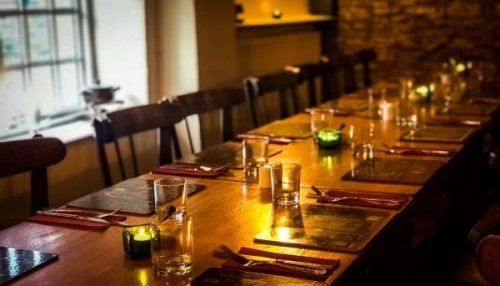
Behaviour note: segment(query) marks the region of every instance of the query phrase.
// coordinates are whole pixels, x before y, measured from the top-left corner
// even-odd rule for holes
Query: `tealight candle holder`
[[[331,129],[324,129],[317,132],[317,137],[316,139],[317,143],[321,148],[330,149],[338,148],[341,144],[341,134],[342,133],[337,130]]]
[[[151,257],[151,239],[150,228],[149,224],[144,226],[140,226],[125,228],[123,230],[123,245],[125,253],[132,259],[138,259],[147,258]]]

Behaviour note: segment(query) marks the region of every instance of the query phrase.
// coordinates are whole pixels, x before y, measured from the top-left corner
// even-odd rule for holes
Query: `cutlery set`
[[[225,245],[220,245],[220,250],[215,250],[213,255],[220,257],[228,258],[237,263],[241,266],[247,268],[251,268],[261,266],[275,266],[296,272],[302,275],[314,277],[321,277],[326,275],[335,268],[333,265],[315,263],[291,260],[270,258],[268,257],[255,256],[243,255],[235,252]]]
[[[58,217],[63,218],[85,221],[100,223],[106,225],[113,225],[125,227],[129,227],[129,224],[122,221],[126,219],[126,216],[117,214],[118,210],[109,213],[101,214],[79,210],[65,209],[50,209],[52,210],[37,211],[36,214],[46,216]]]

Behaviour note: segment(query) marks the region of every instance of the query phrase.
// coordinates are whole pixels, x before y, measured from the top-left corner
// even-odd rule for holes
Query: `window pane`
[[[55,1],[56,7],[57,8],[72,8],[73,6],[73,1],[71,0],[57,0]]]
[[[0,78],[0,110],[3,110],[0,114],[0,137],[10,134],[14,134],[32,129],[33,123],[33,116],[28,116],[33,113],[33,107],[32,102],[29,101],[29,97],[22,86],[24,86],[22,73],[19,71],[9,71],[2,74]]]
[[[7,66],[21,63],[21,54],[22,56],[21,47],[21,43],[19,37],[19,24],[16,17],[4,17],[0,19],[0,38],[2,41],[2,51],[4,59],[4,64]]]
[[[74,25],[73,21],[74,17],[72,16],[58,16],[56,20],[57,22],[58,45],[59,47],[59,56],[61,59],[68,58],[76,58],[76,44],[74,34]]]
[[[9,10],[16,9],[16,11],[18,7],[17,4],[17,0],[0,0],[0,10]]]
[[[60,99],[58,103],[61,109],[73,109],[77,107],[80,103],[79,87],[79,83],[77,71],[76,64],[72,63],[70,64],[65,64],[60,66],[61,86],[61,95]]]
[[[56,111],[56,106],[54,105],[55,91],[52,84],[51,68],[45,66],[43,67],[36,67],[31,70],[31,89],[33,92],[32,98],[36,104],[40,109],[42,115],[50,114],[52,112]]]
[[[46,0],[23,0],[25,6],[29,9],[44,9],[48,8],[48,1]]]
[[[32,61],[45,61],[50,60],[50,44],[49,35],[50,37],[49,28],[48,16],[30,16],[28,20],[29,22],[29,33],[30,45],[31,57]]]

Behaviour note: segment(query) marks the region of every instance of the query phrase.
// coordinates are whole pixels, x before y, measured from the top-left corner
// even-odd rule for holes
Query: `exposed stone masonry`
[[[417,68],[426,70],[438,67],[439,63],[451,57],[460,58],[470,58],[494,62],[499,70],[500,50],[500,0],[338,0],[339,14],[339,19],[338,23],[339,33],[338,43],[341,50],[349,52],[368,47],[375,48],[378,58],[375,68],[375,79],[384,76],[390,71],[413,69]]]

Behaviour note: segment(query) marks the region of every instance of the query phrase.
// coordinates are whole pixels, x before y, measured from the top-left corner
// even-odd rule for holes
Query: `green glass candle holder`
[[[125,228],[123,230],[123,245],[125,253],[132,259],[138,259],[147,258],[151,257],[151,237],[150,226],[146,225],[147,226],[140,226]]]
[[[334,149],[340,147],[341,143],[341,134],[342,133],[337,130],[331,129],[325,129],[317,132],[316,140],[318,145],[322,148],[327,149]]]

